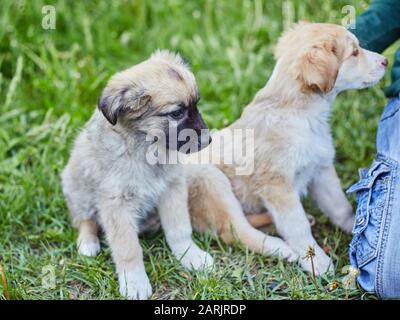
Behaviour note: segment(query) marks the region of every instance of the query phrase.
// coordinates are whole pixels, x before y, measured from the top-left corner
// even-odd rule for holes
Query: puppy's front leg
[[[98,227],[97,223],[93,217],[89,219],[83,220],[79,222],[79,236],[77,242],[79,253],[85,256],[92,257],[96,256],[100,250],[100,242],[98,236]]]
[[[351,206],[342,190],[339,178],[333,165],[321,168],[316,174],[311,185],[311,192],[313,197],[322,211],[329,217],[332,222],[340,227],[344,232],[350,233],[354,223],[354,214]]]
[[[188,190],[184,178],[180,176],[171,186],[162,196],[158,208],[161,222],[166,238],[168,244],[176,258],[181,261],[182,265],[187,268],[196,270],[201,269],[207,269],[211,267],[213,263],[212,257],[207,253],[199,248],[192,240],[192,229],[187,205],[188,199]]]
[[[268,191],[264,194],[263,198],[265,205],[272,214],[278,232],[295,252],[300,256],[300,263],[304,270],[311,272],[312,268],[311,262],[306,258],[309,247],[313,247],[315,251],[314,263],[316,273],[319,275],[329,271],[333,266],[331,260],[319,246],[312,235],[310,223],[309,223],[297,192],[288,185],[280,187],[270,187]]]
[[[144,267],[142,251],[137,234],[137,229],[135,221],[136,216],[134,212],[135,204],[119,198],[109,199],[111,198],[102,198],[99,202],[99,212],[105,233],[112,252],[113,259],[115,263],[119,281],[121,295],[131,299],[146,299],[152,295],[152,289]]]

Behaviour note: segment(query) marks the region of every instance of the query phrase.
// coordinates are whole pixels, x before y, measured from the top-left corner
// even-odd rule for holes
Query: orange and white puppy
[[[228,130],[254,129],[254,170],[248,175],[236,175],[238,163],[214,165],[189,165],[186,170],[190,188],[189,202],[193,227],[201,232],[210,227],[227,242],[233,241],[235,234],[242,243],[252,250],[266,254],[277,254],[290,260],[298,259],[303,268],[310,271],[312,266],[305,256],[310,245],[315,249],[314,265],[319,275],[333,268],[331,260],[318,245],[313,236],[301,199],[309,190],[322,211],[344,231],[350,232],[354,221],[352,208],[345,196],[333,164],[335,155],[329,122],[331,105],[339,92],[350,89],[359,89],[373,86],[383,77],[388,62],[385,57],[361,48],[355,36],[341,26],[330,24],[299,23],[281,37],[276,49],[277,64],[269,81],[257,94],[238,120],[228,127],[216,133],[213,137],[214,142]],[[278,232],[283,239],[269,236],[252,227],[244,216],[249,212],[261,212],[265,209],[271,214]],[[241,152],[243,148],[224,142],[224,151]],[[242,144],[249,143],[244,134]]]

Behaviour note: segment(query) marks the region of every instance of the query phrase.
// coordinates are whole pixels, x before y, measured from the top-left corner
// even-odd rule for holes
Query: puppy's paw
[[[339,224],[338,225],[344,233],[350,234],[352,231],[355,221],[355,216],[352,214],[345,219],[345,220]]]
[[[79,254],[90,257],[98,256],[97,255],[100,251],[100,243],[98,238],[92,238],[90,239],[80,239],[77,244],[78,246],[78,250]]]
[[[339,207],[335,213],[335,215],[331,217],[331,222],[336,225],[344,232],[348,234],[351,233],[354,223],[355,217],[352,206],[351,207],[350,203],[346,203],[346,205],[339,206]]]
[[[299,257],[297,253],[296,253],[281,239],[273,237],[271,237],[271,238],[267,240],[269,245],[268,249],[266,253],[271,255],[274,256],[285,259],[291,262],[297,261]]]
[[[149,280],[144,270],[140,270],[136,271],[131,271],[119,274],[119,278],[120,294],[128,299],[133,300],[144,300],[149,298],[152,294],[152,288],[150,284]]]
[[[329,272],[333,272],[334,270],[333,262],[332,261],[319,246],[316,245],[314,248],[315,254],[316,255],[312,258],[313,260],[315,274],[318,276]],[[306,253],[303,253],[305,254],[301,256],[300,263],[301,267],[308,272],[312,273],[312,266],[311,259],[306,257]]]
[[[197,247],[194,243],[188,249],[180,253],[176,252],[175,255],[181,262],[184,267],[188,269],[196,270],[201,270],[208,271],[212,269],[213,263],[213,258],[206,252]]]
[[[298,260],[299,257],[289,246],[285,245],[287,246],[282,248],[279,250],[279,256],[285,259],[289,262],[293,262]]]

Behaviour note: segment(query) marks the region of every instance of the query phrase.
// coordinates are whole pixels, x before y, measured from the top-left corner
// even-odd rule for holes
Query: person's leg
[[[400,298],[400,266],[399,262],[400,252],[400,248],[399,244],[400,240],[400,172],[398,167],[393,171],[392,186],[392,190],[393,197],[390,202],[390,208],[386,218],[383,223],[383,236],[380,254],[380,260],[377,266],[377,271],[376,288],[378,295],[382,298]]]
[[[379,296],[383,298],[400,298],[400,266],[399,262],[400,252],[400,246],[398,245],[400,241],[400,148],[400,95],[390,100],[384,111],[378,130],[377,142],[378,154],[386,158],[390,161],[390,178],[389,182],[390,186],[388,189],[386,214],[383,218],[381,231],[382,237],[378,254],[377,274],[376,279],[376,290]]]
[[[381,297],[400,297],[400,266],[398,259],[400,252],[398,245],[400,238],[400,175],[399,171],[400,155],[400,98],[390,99],[385,109],[379,124],[377,140],[377,147],[378,155],[369,169],[361,170],[361,180],[351,187],[348,192],[357,192],[357,202],[356,221],[353,230],[353,237],[350,247],[350,258],[351,264],[360,270],[359,283],[366,291],[374,291]]]

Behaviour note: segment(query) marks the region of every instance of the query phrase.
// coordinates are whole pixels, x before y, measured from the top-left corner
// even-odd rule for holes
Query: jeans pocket
[[[355,192],[357,200],[356,220],[353,229],[353,238],[350,247],[350,254],[356,263],[358,268],[360,268],[365,265],[377,256],[378,250],[383,212],[389,200],[388,198],[390,186],[390,181],[391,171],[389,166],[385,163],[375,160],[369,171],[365,170],[361,172],[361,179],[346,192],[350,193]]]

